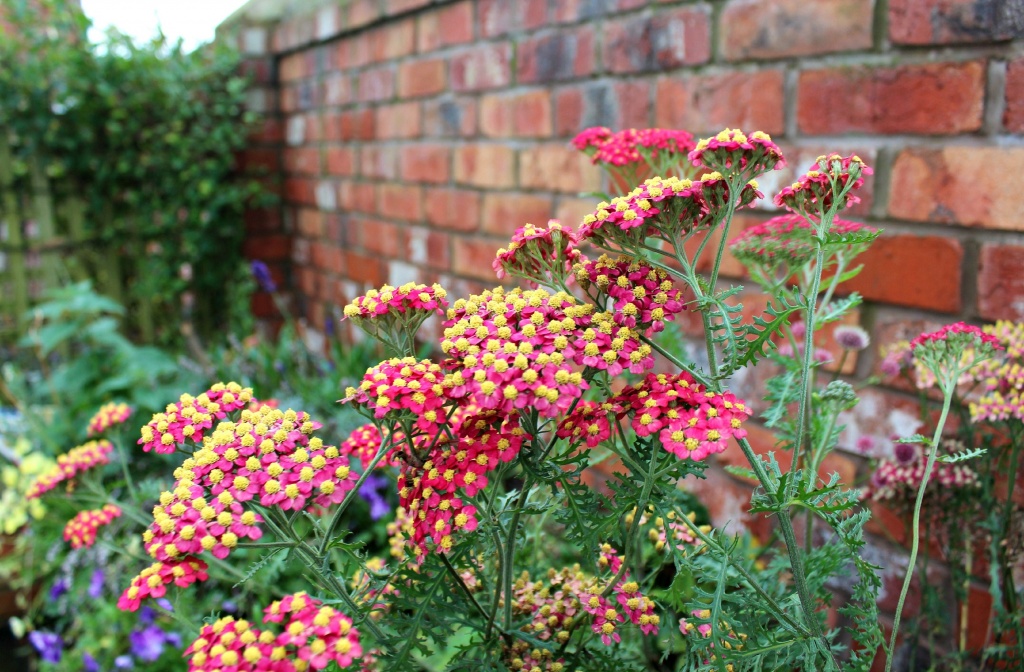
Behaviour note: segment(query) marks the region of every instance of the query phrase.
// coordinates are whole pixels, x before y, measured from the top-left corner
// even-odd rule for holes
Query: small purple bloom
[[[82,658],[83,668],[84,672],[100,672],[100,667],[98,661],[88,652],[84,652]]]
[[[144,662],[154,662],[162,655],[165,644],[165,632],[156,625],[150,625],[144,629],[132,631],[129,636],[131,652],[135,657]]]
[[[122,670],[126,670],[134,668],[134,663],[130,655],[125,654],[117,657],[114,662],[115,669]]]
[[[88,591],[88,596],[94,599],[97,599],[101,597],[103,592],[105,580],[105,576],[102,569],[95,569],[91,576]]]
[[[176,632],[170,632],[165,635],[165,642],[171,646],[178,649],[182,648],[182,639],[180,634]]]
[[[53,584],[49,592],[49,598],[51,601],[55,601],[68,592],[70,587],[70,583],[67,579],[62,577]]]
[[[834,330],[833,335],[836,342],[845,350],[858,351],[866,349],[870,343],[870,336],[866,331],[858,326],[850,325],[841,325]]]
[[[174,610],[173,604],[166,598],[160,598],[156,600],[156,604],[166,611],[173,612]]]
[[[139,612],[138,617],[140,623],[147,626],[153,624],[155,620],[156,614],[155,610],[151,607],[147,605],[143,605]]]
[[[30,633],[28,637],[30,642],[40,655],[41,659],[46,662],[55,663],[60,662],[62,655],[63,643],[61,638],[58,634],[44,631],[35,630]]]
[[[894,448],[894,456],[897,462],[902,465],[909,465],[917,459],[918,455],[918,450],[915,445],[903,443],[898,443]]]
[[[270,293],[276,292],[277,287],[267,266],[264,262],[257,260],[251,261],[251,270],[258,284],[263,291]]]
[[[325,318],[325,335],[329,338],[334,336],[336,328],[334,319],[331,315]]]
[[[232,614],[237,613],[238,609],[237,603],[230,599],[222,601],[221,610],[227,613]]]
[[[385,488],[390,484],[387,478],[373,474],[368,477],[359,490],[359,495],[370,504],[370,515],[373,520],[377,520],[388,514],[392,510],[389,504],[379,491]]]

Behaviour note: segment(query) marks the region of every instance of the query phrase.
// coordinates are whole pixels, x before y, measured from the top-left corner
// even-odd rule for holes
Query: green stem
[[[886,660],[885,672],[891,672],[899,626],[904,605],[912,579],[919,549],[920,537],[920,516],[926,489],[936,460],[939,442],[950,408],[957,377],[953,377],[951,382],[945,385],[942,411],[929,449],[929,453],[923,477],[917,493],[913,515],[912,526],[912,541],[907,573],[901,591],[894,617],[891,638]]]
[[[1015,489],[1021,443],[1015,429],[1016,423],[1011,420],[1010,427],[1011,440],[1013,444],[1008,469],[1007,495],[1003,510],[1001,538],[1005,544],[1008,540],[1010,526],[1013,510],[1013,493]],[[1013,572],[1007,561],[1007,546],[1002,545],[999,559],[1004,584],[1002,590],[1007,612],[1013,614],[1016,610],[1016,591],[1013,581]]]
[[[392,446],[391,434],[389,434],[380,447],[377,453],[366,467],[353,487],[339,505],[333,515],[318,549],[317,554],[321,556],[325,554],[328,546],[341,522],[342,516],[347,508],[357,496],[360,488]]]
[[[438,553],[446,569],[453,578],[457,584],[484,618],[486,618],[488,614],[476,599],[465,583],[463,579],[444,553]]]
[[[533,484],[532,475],[525,480],[511,521],[505,547],[505,554],[503,570],[504,600],[504,631],[511,631],[512,609],[512,590],[516,534],[522,511]]]
[[[136,488],[128,467],[128,458],[123,443],[123,432],[117,431],[112,441],[116,447],[121,465],[123,475],[125,479],[127,488],[131,499],[136,506],[141,505]]]
[[[721,237],[716,255],[709,282],[712,293],[718,278],[721,262],[724,256],[724,251],[728,243],[728,233],[735,213],[737,200],[739,196],[737,188],[738,184],[729,183],[728,187],[729,191],[729,202],[726,210],[726,214],[721,227]],[[696,265],[696,258],[694,262]]]

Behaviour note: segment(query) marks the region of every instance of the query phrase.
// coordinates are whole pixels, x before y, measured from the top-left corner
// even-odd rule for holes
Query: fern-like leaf
[[[841,318],[852,309],[860,305],[863,301],[863,297],[858,293],[855,292],[846,297],[832,301],[820,308],[820,314],[815,318],[818,326],[833,322]]]
[[[727,363],[730,373],[744,366],[754,364],[768,355],[766,349],[772,349],[776,347],[771,337],[780,331],[782,327],[789,323],[789,315],[801,309],[800,305],[789,302],[785,296],[779,296],[780,307],[770,301],[766,307],[766,315],[771,319],[767,320],[760,316],[754,316],[752,324],[743,325],[742,337],[745,341],[738,349],[738,354],[735,360]]]

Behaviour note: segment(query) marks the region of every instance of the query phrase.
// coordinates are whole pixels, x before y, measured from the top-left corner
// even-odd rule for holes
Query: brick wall
[[[567,145],[584,126],[684,128],[700,136],[730,126],[768,131],[782,146],[792,167],[761,180],[766,194],[787,183],[824,151],[856,152],[876,168],[861,203],[848,214],[886,229],[865,258],[866,269],[850,286],[868,299],[856,318],[874,333],[876,346],[937,323],[1024,318],[1024,4],[1018,0],[720,0],[700,2],[621,0],[357,0],[302,10],[306,3],[292,0],[287,17],[243,11],[220,32],[248,53],[246,67],[259,83],[251,102],[267,119],[242,161],[245,167],[262,169],[283,198],[279,207],[250,214],[249,255],[265,260],[294,291],[297,309],[313,327],[340,317],[340,306],[370,286],[414,280],[443,283],[456,297],[493,284],[492,255],[517,226],[556,217],[574,225],[595,203],[578,195],[601,187],[600,174]],[[873,436],[884,451],[891,437],[915,431],[915,400],[905,391],[874,386],[850,416],[842,444],[850,448],[861,435]],[[703,488],[718,520],[745,521],[746,485],[716,470]],[[857,380],[876,372],[877,349],[846,369]],[[832,465],[850,480],[863,463],[838,454]],[[736,224],[744,227],[770,216],[770,209],[745,213]],[[756,374],[736,382],[750,398],[758,399]],[[755,443],[767,451],[773,442],[765,432],[754,432]],[[741,265],[727,259],[725,270],[740,280]],[[255,309],[265,316],[271,305],[261,295]]]

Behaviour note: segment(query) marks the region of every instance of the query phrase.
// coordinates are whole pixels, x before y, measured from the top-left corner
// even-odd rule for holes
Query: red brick
[[[355,150],[345,147],[331,147],[326,150],[326,170],[328,174],[333,175],[347,176],[353,174],[355,167]]]
[[[1002,320],[1024,321],[1024,272],[1024,247],[1015,245],[1001,244],[984,244],[981,250],[981,258],[978,279],[978,308],[980,316],[987,320]]]
[[[487,282],[493,283],[497,282],[492,266],[497,251],[506,241],[495,241],[473,237],[465,237],[459,236],[452,239],[453,246],[452,269],[455,274],[477,279]]]
[[[916,45],[985,42],[1011,39],[1023,35],[1019,10],[1016,18],[1017,24],[1015,28],[1012,3],[1001,0],[889,0],[889,39],[896,44],[911,44]]]
[[[525,93],[509,95],[496,94],[483,96],[480,101],[480,130],[483,135],[491,137],[506,137],[510,136],[529,137],[550,137],[552,133],[551,93],[546,90],[537,90]]]
[[[251,142],[255,143],[280,144],[284,137],[284,127],[280,119],[268,118],[258,120],[258,126],[251,131],[249,137]]]
[[[450,149],[445,145],[424,144],[401,147],[400,163],[402,180],[413,182],[443,183],[448,181],[450,176]]]
[[[358,98],[360,102],[387,100],[393,97],[395,92],[395,74],[393,68],[387,66],[364,71],[360,74],[358,80]]]
[[[433,188],[426,191],[425,196],[426,221],[435,226],[465,232],[472,232],[478,229],[480,220],[481,202],[481,197],[480,193],[468,190],[444,188]]]
[[[368,108],[367,109],[345,112],[340,116],[340,140],[369,140],[375,138],[375,122],[374,111]]]
[[[476,116],[477,104],[473,98],[446,98],[424,101],[423,106],[423,126],[424,134],[428,137],[469,137],[477,134]]]
[[[237,169],[241,172],[276,172],[279,168],[279,154],[277,150],[273,149],[263,149],[251,147],[237,154]]]
[[[347,251],[345,264],[348,271],[348,279],[376,287],[384,284],[386,276],[384,265],[380,258]]]
[[[600,184],[600,174],[597,168],[590,163],[589,159],[571,147],[561,143],[540,145],[522,150],[519,163],[519,183],[522,188],[575,193],[598,190]]]
[[[847,291],[858,291],[868,300],[951,313],[960,311],[961,305],[960,292],[963,250],[960,241],[936,236],[895,235],[880,237],[857,261],[865,265],[860,275],[842,286]]]
[[[515,182],[514,166],[515,156],[514,150],[506,146],[494,144],[475,144],[457,147],[455,151],[454,166],[454,178],[457,183],[489,188],[500,188],[513,186]]]
[[[810,3],[803,0],[734,0],[725,7],[720,18],[722,55],[728,60],[766,59],[865,49],[869,49],[872,45],[873,0],[816,0]]]
[[[406,102],[389,105],[384,105],[376,108],[375,126],[377,137],[381,139],[412,138],[417,137],[421,134],[421,115],[420,104],[416,102]]]
[[[262,260],[267,262],[283,260],[291,257],[292,245],[292,239],[285,235],[265,235],[261,236],[247,237],[243,245],[243,254],[246,258]]]
[[[389,15],[399,14],[424,7],[431,3],[432,0],[386,0],[386,6],[385,13]]]
[[[387,22],[371,32],[369,38],[371,57],[373,61],[382,61],[393,60],[413,53],[415,46],[415,20],[410,18],[405,20]]]
[[[304,78],[310,76],[311,72],[308,66],[307,54],[303,52],[299,52],[283,57],[281,60],[278,71],[278,77],[282,83],[290,83]]]
[[[544,83],[567,80],[587,76],[595,70],[595,46],[594,27],[587,26],[576,29],[526,39],[517,44],[517,82],[521,84]]]
[[[247,234],[253,234],[270,233],[280,231],[282,227],[282,222],[280,210],[276,208],[258,208],[248,207],[243,214],[243,221]]]
[[[543,26],[547,20],[547,0],[516,0],[512,2],[508,0],[479,0],[477,7],[480,38],[488,38],[503,35],[513,31],[534,29]]]
[[[480,134],[489,137],[509,137],[513,135],[515,124],[514,120],[515,114],[513,107],[514,95],[502,94],[490,94],[481,97],[479,103],[479,114]]]
[[[698,64],[708,61],[710,57],[710,25],[709,10],[705,7],[689,7],[653,15],[618,20],[606,24],[604,38],[604,65],[611,73],[645,72]]]
[[[307,178],[294,177],[284,180],[283,190],[284,200],[288,202],[312,205],[316,204],[315,192],[316,184],[315,180]]]
[[[560,23],[569,23],[581,20],[593,19],[605,14],[610,8],[611,3],[607,0],[560,0],[554,3],[554,12],[553,21]]]
[[[377,210],[382,216],[409,221],[415,221],[423,219],[422,192],[422,187],[400,184],[382,184],[378,190],[378,205]]]
[[[300,235],[309,238],[318,238],[322,236],[323,232],[323,213],[316,209],[308,208],[301,208],[296,212],[297,228]]]
[[[424,227],[409,227],[406,232],[406,250],[403,258],[414,264],[440,270],[447,271],[451,269],[451,236],[447,233],[438,231]]]
[[[542,224],[552,217],[554,212],[552,199],[548,197],[529,195],[513,192],[485,193],[483,200],[483,214],[482,221],[484,231],[494,234],[510,236],[518,228],[527,223]]]
[[[285,172],[304,175],[315,175],[319,173],[319,149],[306,147],[300,148],[289,148],[283,149],[283,160]]]
[[[574,135],[584,128],[582,124],[584,103],[583,89],[578,87],[558,90],[555,94],[554,102],[555,108],[555,132],[557,136]]]
[[[683,489],[696,495],[700,501],[706,504],[713,526],[724,528],[727,534],[742,533],[749,530],[760,540],[767,540],[771,533],[771,524],[764,514],[753,514],[749,512],[752,488],[748,485],[739,482],[723,472],[720,468],[713,467],[705,471],[705,479],[687,479],[680,485]]]
[[[1007,131],[1018,133],[1024,133],[1024,57],[1010,62],[1007,67],[1006,81],[1005,85],[1006,95],[1003,123]]]
[[[450,88],[457,92],[481,90],[508,86],[511,80],[511,46],[507,43],[478,45],[452,58],[450,65]]]
[[[352,87],[352,78],[346,73],[334,75],[324,80],[321,85],[321,100],[323,105],[328,106],[339,106],[351,102],[353,98]]]
[[[474,33],[473,18],[473,2],[469,0],[442,7],[430,12],[420,15],[417,19],[417,48],[420,53],[431,51],[446,46],[465,43],[472,41]]]
[[[398,150],[395,146],[374,144],[362,147],[360,153],[360,175],[365,178],[388,179],[396,179],[399,173]]]
[[[803,71],[800,76],[797,103],[798,123],[802,132],[810,134],[836,134],[853,132],[943,134],[975,131],[981,128],[985,90],[985,64],[975,61],[964,63],[942,63],[885,68],[843,68]]]
[[[961,225],[1020,231],[1024,229],[1024,220],[1020,213],[1021,180],[1013,178],[1024,174],[1024,148],[984,148],[951,146],[941,149],[910,148],[903,151],[897,156],[891,171],[889,212],[891,216],[907,220],[957,223]]]
[[[697,133],[713,133],[727,127],[743,128],[749,131],[760,130],[772,134],[781,134],[784,130],[783,106],[784,94],[783,72],[779,70],[764,70],[752,73],[738,72],[716,75],[702,75],[660,79],[657,84],[655,108],[655,124],[660,127],[681,128]]]
[[[747,439],[754,453],[765,458],[769,452],[773,453],[783,472],[789,471],[792,463],[792,452],[781,447],[777,438],[772,431],[760,425],[751,422],[744,425],[748,433]],[[838,473],[843,484],[853,485],[856,475],[856,464],[843,454],[832,452],[822,463],[819,473],[820,477],[827,480],[832,473]],[[723,465],[745,467],[749,468],[750,463],[736,441],[730,440],[725,451],[717,455],[716,461]]]
[[[404,98],[413,98],[434,95],[445,90],[447,85],[445,61],[440,59],[429,59],[404,63],[399,67],[398,78],[398,96]]]
[[[374,219],[359,219],[351,222],[355,241],[358,247],[386,258],[398,257],[405,248],[402,233],[403,228],[393,223]]]
[[[369,213],[374,212],[376,208],[376,189],[373,183],[342,181],[339,187],[339,206],[342,210]]]
[[[586,214],[592,214],[598,201],[596,198],[571,198],[561,197],[555,212],[555,218],[568,225],[575,227],[579,225]]]

